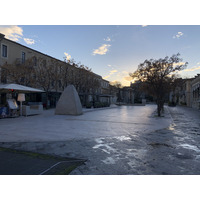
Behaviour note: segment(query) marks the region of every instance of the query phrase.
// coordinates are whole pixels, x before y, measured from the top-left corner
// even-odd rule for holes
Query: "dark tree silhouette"
[[[168,57],[168,56],[163,59],[162,58],[157,60],[154,59],[146,60],[143,63],[139,64],[138,69],[133,73],[129,73],[132,78],[143,82],[145,86],[145,90],[151,95],[155,97],[157,105],[157,110],[158,116],[161,116],[161,111],[164,107],[164,102],[165,96],[170,90],[172,84],[176,78],[175,72],[177,72],[183,69],[187,66],[188,63],[183,63],[181,58],[179,58],[180,54],[179,53]]]

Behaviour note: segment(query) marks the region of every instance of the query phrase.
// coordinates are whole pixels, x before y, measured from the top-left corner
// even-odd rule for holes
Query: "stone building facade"
[[[170,93],[170,101],[173,101],[180,105],[185,105],[189,107],[192,107],[196,109],[200,109],[200,74],[197,74],[194,78],[186,79],[182,79],[182,84],[175,88],[175,90]]]
[[[200,75],[199,73],[196,77],[195,75],[195,78],[191,80],[191,95],[192,97],[191,96],[192,101],[192,105],[191,105],[193,108],[200,109]]]
[[[47,89],[43,88],[43,85],[39,84],[39,80],[36,79],[28,83],[24,81],[24,77],[20,77],[19,82],[13,82],[9,75],[5,75],[4,70],[5,72],[4,66],[10,66],[15,65],[16,69],[21,67],[25,67],[29,66],[31,61],[31,66],[36,71],[42,66],[43,71],[54,70],[52,73],[53,74],[48,86],[48,92],[42,95],[34,94],[26,95],[31,101],[42,101],[44,106],[56,107],[55,106],[62,92],[67,85],[73,84],[78,92],[81,99],[83,105],[89,101],[93,98],[97,101],[105,101],[102,95],[107,95],[107,91],[109,87],[109,82],[105,80],[100,76],[88,70],[85,70],[82,66],[78,66],[73,63],[67,63],[35,50],[30,48],[8,39],[4,35],[0,33],[0,84],[5,83],[16,83],[45,90],[46,91]],[[5,97],[4,94],[0,94],[0,104]],[[29,62],[29,65],[26,63]],[[108,99],[106,96],[106,100]]]

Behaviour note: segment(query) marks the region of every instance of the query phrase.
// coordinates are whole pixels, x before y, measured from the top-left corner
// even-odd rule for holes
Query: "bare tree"
[[[1,72],[2,70],[1,77],[4,83],[9,82],[13,82],[17,84],[21,84],[26,86],[30,86],[34,87],[35,86],[35,82],[34,71],[33,62],[32,58],[25,61],[27,62],[24,63],[18,63],[16,62],[12,64],[8,64],[6,63],[2,66],[1,67]]]
[[[64,90],[70,82],[70,65],[67,63],[60,66],[60,86],[62,90]]]
[[[76,63],[73,59],[65,62],[60,61],[56,59],[50,59],[31,57],[33,58],[29,59],[24,63],[14,63],[11,65],[6,64],[1,67],[1,80],[6,81],[12,82],[28,86],[35,87],[43,89],[46,93],[46,104],[48,108],[48,100],[49,92],[54,91],[56,92],[64,89],[67,85],[72,84],[74,85],[79,93],[85,94],[85,99],[91,93],[93,98],[100,86],[100,80],[99,76],[93,73],[91,69],[84,65],[80,63]]]
[[[170,91],[171,85],[175,78],[175,74],[174,73],[183,69],[187,66],[188,63],[183,63],[181,58],[179,58],[180,54],[175,54],[170,57],[166,57],[163,59],[153,60],[155,59],[145,60],[143,63],[139,64],[138,68],[134,73],[130,73],[130,76],[133,78],[143,82],[145,86],[148,93],[156,98],[158,116],[161,116],[161,111],[164,107],[164,98],[166,94]]]
[[[53,90],[57,91],[59,86],[58,85],[58,81],[61,80],[60,65],[61,65],[59,61],[52,59],[48,61],[46,59],[40,58],[39,57],[37,67],[35,67],[35,78],[37,83],[37,87],[40,88],[42,88],[46,93],[46,105],[48,109],[48,100],[49,92]]]

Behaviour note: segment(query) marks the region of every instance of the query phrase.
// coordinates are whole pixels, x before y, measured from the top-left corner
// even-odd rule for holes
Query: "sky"
[[[6,38],[13,40],[21,44],[61,60],[64,60],[64,56],[68,59],[72,59],[92,69],[93,72],[100,75],[105,79],[112,82],[119,81],[125,86],[129,86],[132,80],[128,74],[137,70],[138,65],[148,59],[158,59],[175,54],[180,53],[183,61],[189,63],[187,68],[178,74],[184,78],[193,77],[200,72],[200,25],[115,25],[0,25],[0,33],[6,34]]]

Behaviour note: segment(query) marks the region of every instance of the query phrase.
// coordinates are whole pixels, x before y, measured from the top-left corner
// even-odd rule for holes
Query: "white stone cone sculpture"
[[[74,86],[72,85],[68,85],[70,86],[67,86],[60,97],[60,98],[56,106],[55,114],[58,115],[79,115],[83,114],[82,109],[82,107],[79,96]]]

